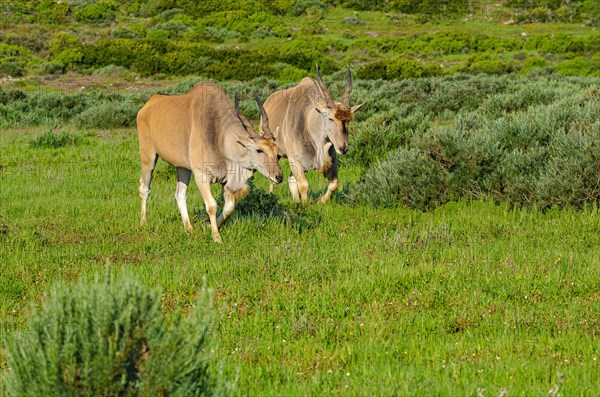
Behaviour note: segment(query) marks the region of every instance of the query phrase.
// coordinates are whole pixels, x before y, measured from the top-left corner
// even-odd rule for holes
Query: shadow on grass
[[[231,216],[237,218],[269,220],[280,220],[285,224],[301,232],[314,229],[321,223],[321,216],[318,212],[314,210],[310,204],[292,203],[285,204],[280,201],[279,197],[255,186],[252,178],[247,182],[251,187],[250,193],[244,198],[237,203],[234,211]],[[208,222],[209,219],[204,207],[197,207],[192,210],[193,215],[201,222]],[[223,208],[224,202],[223,196],[219,193],[215,198],[220,212]]]

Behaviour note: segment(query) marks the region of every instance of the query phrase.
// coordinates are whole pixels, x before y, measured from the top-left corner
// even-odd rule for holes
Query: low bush
[[[350,192],[350,201],[356,203],[358,202],[372,206],[393,207],[404,205],[423,210],[431,209],[447,201],[447,192],[448,174],[438,163],[425,154],[414,149],[399,148],[389,154],[385,160],[378,161],[367,171],[364,177]]]
[[[54,286],[39,308],[29,317],[27,329],[7,339],[5,351],[9,369],[3,373],[8,395],[127,395],[134,396],[157,395],[209,395],[232,392],[231,387],[216,371],[214,360],[209,352],[212,342],[211,293],[203,287],[199,299],[186,316],[178,311],[167,317],[161,313],[161,291],[143,285],[131,278],[122,276],[117,279],[108,278],[89,283],[80,281],[71,286],[60,284]]]
[[[116,21],[116,16],[120,6],[118,2],[110,0],[101,0],[101,1],[83,4],[76,7],[73,13],[74,18],[80,22],[89,23],[110,23]]]
[[[42,134],[36,137],[29,140],[29,146],[36,148],[58,148],[66,146],[73,146],[78,144],[82,142],[83,140],[82,136],[74,134],[68,131],[63,131],[59,133],[52,131],[47,131]]]
[[[387,153],[398,148],[408,146],[414,136],[419,136],[425,133],[429,127],[430,117],[419,111],[409,112],[405,109],[397,109],[375,115],[367,120],[352,127],[349,145],[351,149],[343,161],[347,159],[354,164],[364,166],[368,166],[372,163],[385,157]]]
[[[0,76],[6,76],[17,77],[21,76],[25,74],[25,69],[20,62],[16,61],[8,60],[10,61],[0,61]]]
[[[519,70],[519,74],[525,75],[533,70],[537,68],[544,68],[548,66],[549,65],[548,61],[544,58],[540,56],[534,56],[532,57],[528,57],[525,59],[523,67]]]
[[[576,57],[576,58],[562,62],[556,66],[556,72],[562,75],[571,76],[585,75],[589,74],[591,66],[591,62],[582,57]]]
[[[70,11],[70,7],[69,3],[50,0],[41,0],[37,6],[37,22],[42,23],[50,23],[55,24],[65,22]]]
[[[462,70],[469,73],[476,74],[482,73],[500,75],[515,72],[517,68],[515,61],[510,59],[502,58],[498,56],[486,53],[468,57]]]
[[[65,72],[65,65],[59,62],[47,62],[42,65],[42,69],[44,74],[51,75],[57,75],[61,74]]]
[[[132,101],[126,101],[122,102],[101,102],[89,107],[82,112],[74,116],[72,120],[73,125],[79,128],[99,128],[128,127],[135,126],[137,113],[143,104]]]
[[[425,70],[419,61],[406,58],[392,58],[394,59],[380,60],[368,63],[362,66],[357,72],[357,77],[363,79],[379,79],[392,80],[412,78],[418,78],[425,74]],[[432,68],[429,72],[433,72]]]

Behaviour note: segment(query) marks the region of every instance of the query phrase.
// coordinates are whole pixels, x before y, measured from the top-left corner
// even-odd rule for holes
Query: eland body
[[[213,240],[221,243],[219,228],[225,219],[233,212],[236,202],[247,194],[249,187],[246,182],[256,169],[273,183],[280,183],[283,178],[277,159],[277,150],[266,113],[258,97],[256,98],[262,117],[262,135],[257,134],[252,125],[239,110],[237,96],[233,105],[219,86],[212,83],[197,84],[188,94],[176,95],[156,94],[150,98],[137,115],[137,123],[141,164],[141,174],[139,190],[141,201],[141,218],[142,226],[146,221],[146,204],[149,196],[153,170],[159,157],[177,168],[177,187],[175,197],[185,229],[191,233],[192,228],[187,209],[187,190],[192,174],[203,198],[210,221]],[[216,217],[217,205],[210,188],[212,183],[222,183],[225,202],[221,216]]]
[[[276,141],[279,156],[288,158],[291,172],[288,183],[294,201],[306,201],[308,194],[308,183],[304,174],[307,171],[316,170],[322,173],[329,181],[327,191],[319,198],[322,203],[327,202],[338,187],[338,169],[337,154],[344,155],[348,150],[348,125],[354,114],[362,105],[350,106],[350,95],[352,88],[351,71],[348,67],[346,87],[342,103],[333,100],[320,75],[319,67],[316,66],[317,80],[307,77],[294,87],[273,93],[265,102],[265,109],[269,116],[270,124],[275,132]],[[273,183],[269,189],[273,192]]]

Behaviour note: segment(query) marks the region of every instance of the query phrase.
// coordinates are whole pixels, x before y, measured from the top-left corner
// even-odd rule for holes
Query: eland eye
[[[256,152],[259,153],[263,153],[265,152],[261,149],[257,149]]]

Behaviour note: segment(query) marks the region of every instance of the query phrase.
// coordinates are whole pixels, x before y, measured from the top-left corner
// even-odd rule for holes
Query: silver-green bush
[[[3,375],[8,394],[13,396],[72,395],[84,396],[113,395],[172,395],[176,396],[211,395],[227,391],[228,384],[219,377],[209,351],[212,343],[211,330],[210,293],[203,287],[200,298],[186,317],[178,312],[168,319],[161,312],[161,291],[143,285],[127,276],[116,279],[109,278],[89,283],[80,281],[71,287],[64,284],[56,285],[40,307],[30,317],[26,329],[8,338],[5,343],[8,368]]]

